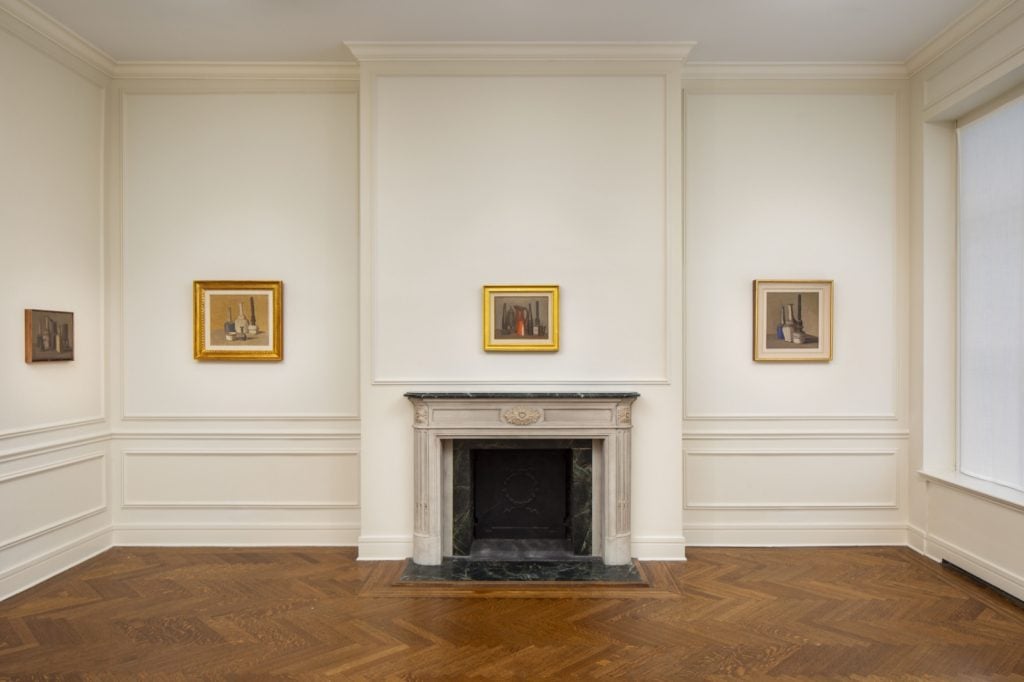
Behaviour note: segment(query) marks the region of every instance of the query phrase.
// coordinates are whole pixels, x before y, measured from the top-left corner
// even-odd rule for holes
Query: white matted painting
[[[833,294],[834,284],[832,280],[754,280],[754,285],[753,360],[759,362],[827,362],[832,359],[833,345]]]

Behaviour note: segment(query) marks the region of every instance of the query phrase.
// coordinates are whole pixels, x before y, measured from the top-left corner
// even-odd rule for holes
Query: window
[[[1024,491],[1024,97],[1019,97],[958,127],[959,159],[959,467],[960,473]]]

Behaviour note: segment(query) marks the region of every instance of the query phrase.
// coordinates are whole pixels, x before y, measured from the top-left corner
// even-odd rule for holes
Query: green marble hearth
[[[487,582],[580,582],[614,584],[647,585],[635,562],[624,565],[607,566],[598,558],[580,558],[556,561],[485,561],[456,557],[444,558],[440,565],[432,566],[418,565],[409,560],[399,582],[405,584],[472,581]]]

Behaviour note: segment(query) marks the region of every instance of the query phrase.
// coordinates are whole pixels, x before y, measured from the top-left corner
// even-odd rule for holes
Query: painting
[[[193,289],[194,329],[194,358],[200,360],[278,361],[283,360],[283,284],[279,281],[195,281]]]
[[[485,351],[557,351],[559,346],[559,287],[555,285],[488,285],[483,287],[483,331]]]
[[[753,284],[754,296],[754,319],[753,360],[759,362],[828,362],[832,360],[833,344],[833,280],[755,280]]]
[[[74,313],[43,310],[25,309],[25,363],[55,361],[70,361],[74,359]]]

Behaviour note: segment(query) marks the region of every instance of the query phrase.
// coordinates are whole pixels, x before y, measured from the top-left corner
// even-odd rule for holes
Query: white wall
[[[363,110],[363,426],[361,558],[398,558],[411,552],[412,409],[402,392],[429,387],[455,391],[484,387],[493,390],[599,390],[610,387],[641,392],[634,411],[634,553],[640,556],[682,557],[678,432],[680,356],[678,352],[680,232],[678,200],[680,124],[678,79],[665,64],[628,70],[620,66],[551,64],[533,70],[493,63],[434,65],[402,63],[365,66],[362,74]],[[482,286],[489,284],[558,284],[561,288],[560,350],[556,353],[485,353],[482,349]]]
[[[111,220],[111,258],[120,271],[110,299],[118,347],[113,371],[115,540],[127,544],[351,544],[355,539],[359,513],[358,386],[357,95],[344,83],[248,83],[221,81],[212,87],[188,83],[120,82],[113,107],[120,114],[114,127],[123,163],[112,176],[120,192],[121,220]],[[192,358],[192,285],[194,280],[241,280],[283,280],[284,358],[282,362],[200,362]]]
[[[0,32],[0,86],[4,93],[4,104],[0,111],[3,163],[0,167],[0,221],[3,243],[0,253],[0,274],[4,279],[3,307],[0,319],[0,359],[4,388],[0,396],[0,436],[35,428],[103,417],[103,293],[101,181],[103,114],[103,89],[6,32]],[[23,310],[28,308],[68,311],[75,313],[75,361],[69,362],[25,364]]]
[[[0,11],[0,213],[0,532],[0,599],[77,562],[106,546],[109,517],[107,510],[104,371],[102,221],[103,83],[67,67],[44,41],[27,41],[13,34],[14,20]],[[28,308],[70,311],[75,315],[75,358],[72,362],[24,363],[24,310]]]
[[[905,100],[900,82],[685,83],[686,143],[684,308],[685,314],[684,524],[690,544],[900,544],[905,542],[906,300],[904,277]],[[756,363],[752,361],[752,281],[756,279],[825,279],[834,281],[834,356],[830,363]]]
[[[666,315],[667,296],[665,201],[665,98],[663,78],[638,76],[584,78],[567,76],[431,77],[379,77],[375,93],[375,215],[373,276],[373,380],[391,383],[470,384],[482,381],[545,383],[667,380]],[[482,351],[481,288],[484,284],[559,284],[562,320],[559,353],[495,354]]]
[[[167,94],[126,94],[124,101],[124,176],[122,246],[123,342],[123,415],[128,418],[257,416],[338,417],[357,414],[357,246],[354,218],[356,169],[355,102],[354,94]],[[241,279],[284,281],[284,361],[271,363],[198,362],[192,358],[192,281]]]

